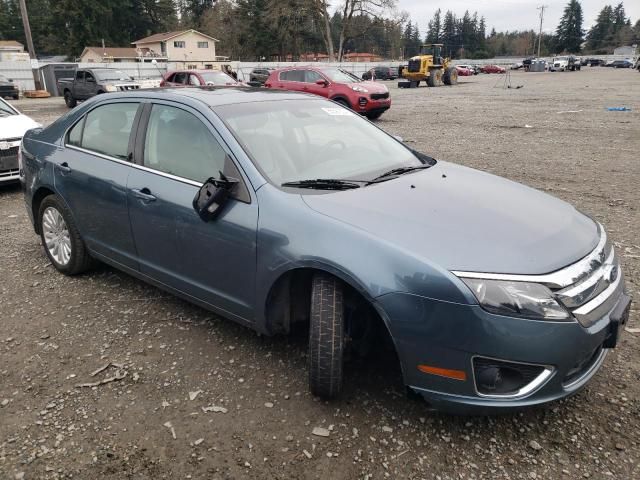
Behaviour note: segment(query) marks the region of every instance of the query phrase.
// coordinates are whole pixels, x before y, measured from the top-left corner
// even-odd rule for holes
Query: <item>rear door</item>
[[[255,295],[256,246],[258,206],[243,183],[242,194],[228,203],[223,213],[215,221],[204,223],[193,209],[192,202],[202,183],[210,177],[218,177],[220,170],[244,182],[231,157],[231,153],[207,119],[196,110],[180,104],[158,101],[148,107],[138,137],[136,148],[136,162],[142,166],[130,174],[128,183],[129,211],[141,272],[158,281],[246,321],[253,318]]]
[[[55,188],[73,212],[75,221],[88,247],[95,253],[130,268],[137,269],[136,255],[128,216],[127,199],[127,180],[132,168],[130,161],[133,149],[132,132],[139,119],[140,101],[131,100],[114,102],[98,105],[82,117],[65,135],[65,151],[52,157]]]
[[[279,81],[276,87],[288,90],[302,91],[305,86],[305,75],[304,70],[293,69],[280,72],[279,77]]]

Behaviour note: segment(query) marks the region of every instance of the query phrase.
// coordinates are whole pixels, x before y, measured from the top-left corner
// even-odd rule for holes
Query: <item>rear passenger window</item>
[[[280,80],[287,81],[305,82],[305,74],[304,70],[291,70],[285,71],[280,73]]]
[[[139,103],[117,103],[100,106],[88,113],[84,122],[84,128],[81,143],[83,148],[121,159],[127,159],[129,139]],[[70,132],[75,135],[74,131]]]
[[[212,176],[217,177],[219,172],[223,170],[226,156],[225,151],[205,125],[194,115],[179,108],[163,105],[153,105],[147,129],[144,154],[144,165],[163,172],[198,182],[203,182]]]
[[[187,80],[187,73],[183,72],[180,72],[175,74],[172,81],[173,83],[186,84]]]

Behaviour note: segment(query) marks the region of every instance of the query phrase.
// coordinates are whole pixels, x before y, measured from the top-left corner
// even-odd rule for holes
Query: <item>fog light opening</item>
[[[549,367],[477,357],[473,359],[474,382],[477,393],[482,396],[510,398],[523,396],[531,393],[546,382],[548,378],[552,375],[553,369]]]

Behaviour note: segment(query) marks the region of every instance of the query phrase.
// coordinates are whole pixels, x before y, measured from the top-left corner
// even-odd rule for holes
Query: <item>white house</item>
[[[178,64],[177,68],[191,69],[204,68],[212,68],[213,64],[216,60],[216,54],[215,45],[218,40],[195,30],[190,29],[188,30],[160,33],[132,42],[139,49],[145,49],[161,58],[166,58],[166,61]]]

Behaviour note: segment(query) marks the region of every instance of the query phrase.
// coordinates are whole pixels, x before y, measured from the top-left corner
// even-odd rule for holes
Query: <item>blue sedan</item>
[[[52,265],[63,274],[78,275],[99,260],[219,314],[268,335],[288,333],[298,323],[309,329],[308,363],[310,391],[325,398],[337,397],[342,389],[344,360],[350,351],[363,352],[381,330],[390,341],[399,359],[405,384],[439,409],[465,413],[498,411],[549,402],[575,393],[595,375],[628,319],[630,302],[614,248],[602,225],[558,199],[519,184],[418,153],[364,119],[335,103],[303,94],[232,88],[193,88],[108,94],[89,100],[45,129],[30,130],[24,138],[19,160],[27,210]]]

